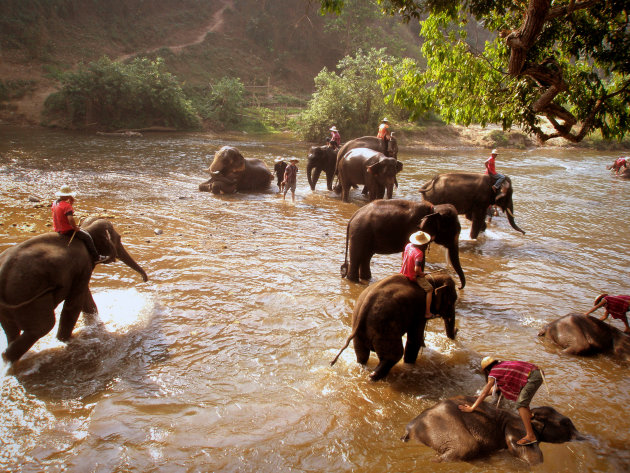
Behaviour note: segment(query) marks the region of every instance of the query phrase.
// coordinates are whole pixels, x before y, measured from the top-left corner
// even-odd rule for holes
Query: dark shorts
[[[540,370],[534,370],[530,372],[527,382],[520,392],[516,402],[516,408],[525,407],[529,407],[530,404],[533,397],[541,385],[543,381],[542,376]]]

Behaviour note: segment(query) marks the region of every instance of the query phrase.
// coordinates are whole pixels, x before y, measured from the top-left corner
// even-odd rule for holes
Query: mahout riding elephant
[[[367,148],[356,148],[347,153],[338,164],[337,173],[342,192],[342,198],[343,202],[349,202],[350,188],[360,184],[364,184],[370,200],[381,199],[386,195],[388,199],[392,199],[393,189],[396,179],[396,174],[402,170],[402,163],[393,158],[386,157],[383,153]]]
[[[451,173],[440,174],[424,184],[419,190],[424,199],[434,204],[442,204],[449,203],[455,206],[459,214],[465,214],[466,218],[472,221],[470,233],[470,238],[474,239],[487,228],[485,220],[489,206],[496,205],[506,213],[510,225],[516,230],[524,234],[523,230],[518,227],[514,220],[512,195],[513,189],[510,178],[506,176],[505,180],[499,192],[495,193],[492,187],[493,181],[491,176],[480,173],[455,172]]]
[[[611,352],[616,356],[626,360],[630,360],[630,335],[626,334],[609,324],[594,317],[577,313],[570,313],[545,325],[537,335],[550,340],[564,349],[564,353],[576,355],[590,355]]]
[[[322,171],[324,171],[326,175],[327,186],[328,190],[333,190],[333,180],[335,175],[337,155],[337,151],[330,146],[324,145],[326,146],[312,146],[309,151],[307,165],[307,176],[309,184],[312,190],[315,190],[315,187]]]
[[[268,189],[273,178],[272,174],[261,159],[253,158],[244,158],[237,148],[229,146],[224,146],[215,153],[213,161],[207,171],[212,175],[217,172],[226,178],[231,179],[236,179],[236,191],[251,191],[264,190]],[[212,191],[211,183],[212,179],[203,183],[199,187],[199,191]]]
[[[95,313],[97,308],[89,288],[89,283],[94,267],[91,257],[82,241],[55,233],[45,233],[31,238],[4,251],[0,256],[0,322],[7,338],[8,346],[2,357],[9,362],[15,362],[31,348],[36,341],[48,333],[55,325],[55,308],[64,300],[56,338],[62,341],[68,341],[81,312]],[[145,282],[149,279],[145,272],[128,253],[122,244],[120,236],[108,220],[88,218],[82,228],[90,234],[99,253],[108,256],[110,263],[118,259],[140,274]]]
[[[331,362],[332,366],[353,340],[357,362],[363,365],[367,364],[371,351],[375,351],[379,359],[379,363],[370,375],[371,380],[378,380],[384,378],[395,364],[403,357],[405,363],[415,363],[420,349],[424,344],[424,332],[427,321],[425,317],[425,291],[402,274],[395,274],[367,287],[360,295],[355,304],[352,320],[352,332],[341,349]],[[431,313],[436,314],[443,318],[446,334],[451,339],[455,339],[456,334],[455,321],[455,305],[457,298],[457,293],[453,279],[445,273],[434,273],[426,277],[435,288],[431,306]],[[402,337],[407,333],[407,341],[403,350]]]
[[[419,230],[429,233],[435,242],[445,247],[448,251],[449,259],[460,280],[460,289],[464,287],[466,282],[459,258],[459,238],[461,227],[455,207],[450,204],[433,205],[427,202],[416,202],[402,199],[390,200],[378,199],[356,210],[347,225],[345,261],[341,268],[341,275],[352,281],[359,281],[359,278],[367,280],[371,279],[370,261],[374,254],[389,254],[402,252],[409,241],[409,236]],[[348,263],[348,251],[351,257]]]
[[[473,413],[462,412],[458,406],[466,404],[472,405],[477,398],[469,396],[456,396],[439,402],[425,411],[409,422],[402,440],[414,439],[436,450],[441,461],[464,461],[482,457],[507,448],[510,454],[527,462],[531,465],[542,463],[543,455],[538,443],[526,446],[517,445],[517,441],[524,436],[523,422],[515,412],[498,408],[488,402],[482,402]],[[571,420],[551,407],[544,406],[532,408],[532,424],[539,442],[559,443],[585,439],[577,430]]]

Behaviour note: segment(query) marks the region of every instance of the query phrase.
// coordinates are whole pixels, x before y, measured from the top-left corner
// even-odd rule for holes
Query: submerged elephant
[[[328,146],[312,146],[309,151],[307,165],[307,176],[308,182],[312,190],[314,190],[322,171],[325,172],[327,185],[328,190],[333,190],[333,186],[332,186],[336,168],[337,150],[334,149]]]
[[[7,338],[8,346],[2,357],[9,362],[15,362],[29,350],[36,341],[48,333],[55,325],[54,309],[64,300],[56,338],[64,342],[69,339],[81,312],[95,313],[97,309],[89,288],[89,283],[94,267],[91,257],[82,241],[55,233],[46,233],[29,239],[4,251],[0,256],[0,322]],[[144,281],[148,280],[146,273],[134,260],[122,245],[120,236],[109,221],[101,219],[88,219],[82,228],[90,234],[99,253],[110,257],[112,262],[117,258],[139,273]]]
[[[622,359],[630,360],[630,335],[626,334],[605,322],[591,316],[577,313],[570,313],[544,326],[537,335],[546,338],[563,348],[565,353],[576,355],[588,355],[611,352]]]
[[[236,180],[236,186],[235,191],[250,191],[265,190],[269,188],[273,178],[272,174],[261,159],[253,158],[244,158],[237,148],[228,146],[224,146],[215,153],[213,161],[207,171],[214,176],[217,171],[226,178]],[[212,191],[212,184],[213,178],[199,185],[199,191]]]
[[[402,170],[402,163],[393,158],[386,157],[383,153],[367,148],[357,148],[350,151],[339,161],[337,169],[339,181],[341,188],[343,202],[349,202],[350,188],[360,184],[364,184],[370,200],[381,199],[386,195],[388,199],[392,199],[393,189],[396,179],[396,174]]]
[[[449,203],[455,206],[459,214],[464,214],[468,220],[472,221],[470,233],[470,238],[474,239],[487,228],[485,220],[489,206],[496,205],[506,213],[509,223],[515,230],[525,234],[523,230],[519,228],[514,219],[512,198],[513,190],[511,179],[507,176],[499,193],[495,193],[492,187],[493,181],[490,175],[478,173],[461,173],[448,173],[438,175],[422,186],[419,190],[424,199],[434,204],[444,204]]]
[[[371,351],[375,351],[379,359],[379,363],[370,375],[371,380],[379,380],[386,376],[394,365],[404,357],[404,363],[415,363],[420,349],[424,344],[424,332],[427,320],[424,316],[426,294],[416,283],[410,281],[404,274],[395,274],[367,287],[360,295],[355,305],[352,320],[352,331],[345,344],[331,362],[333,366],[340,355],[353,340],[357,362],[364,365],[368,362]],[[446,274],[433,274],[426,277],[435,288],[431,306],[431,313],[436,314],[443,318],[446,334],[451,340],[456,336],[455,321],[455,305],[457,298],[454,280]],[[402,338],[406,333],[408,338],[403,350]]]
[[[542,463],[543,455],[538,444],[523,446],[517,445],[517,441],[525,435],[521,418],[513,412],[497,408],[488,402],[482,402],[473,413],[462,412],[458,406],[466,404],[472,405],[477,398],[468,396],[457,396],[438,403],[410,421],[406,428],[406,434],[401,440],[414,439],[436,450],[441,461],[455,461],[470,460],[488,455],[507,448],[510,454],[527,462],[531,465]],[[574,440],[584,440],[583,436],[578,432],[571,420],[551,407],[545,406],[532,409],[532,423],[538,442],[562,443]]]
[[[460,289],[464,287],[466,282],[459,258],[459,237],[461,229],[456,209],[451,204],[433,205],[427,202],[416,202],[408,200],[398,199],[394,200],[376,200],[358,209],[350,219],[347,225],[345,261],[341,268],[341,276],[357,282],[359,278],[367,280],[371,278],[370,262],[374,254],[389,254],[402,252],[409,240],[410,235],[419,230],[429,233],[435,242],[445,247],[448,251],[449,259],[460,280]],[[351,257],[348,263],[348,251]]]

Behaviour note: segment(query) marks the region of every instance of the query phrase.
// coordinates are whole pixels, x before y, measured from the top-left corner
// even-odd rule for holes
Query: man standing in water
[[[516,402],[519,415],[525,428],[526,435],[515,443],[520,446],[525,446],[537,443],[531,420],[532,414],[529,406],[534,395],[543,381],[541,372],[537,366],[527,362],[519,361],[500,361],[488,356],[481,360],[481,367],[487,379],[487,383],[472,406],[465,404],[458,407],[464,412],[473,412],[494,389],[499,389],[506,399]]]
[[[95,264],[102,263],[108,260],[107,256],[99,255],[92,238],[90,234],[85,231],[80,229],[74,217],[74,213],[72,205],[74,203],[76,193],[72,191],[68,185],[63,185],[56,194],[57,200],[53,202],[52,206],[53,230],[59,234],[71,237],[75,236],[84,243]]]
[[[285,200],[288,190],[291,190],[292,196],[292,202],[295,202],[295,192],[296,188],[297,176],[298,169],[296,164],[299,158],[293,157],[289,159],[290,163],[285,170],[283,184],[284,188],[283,195],[283,200]]]

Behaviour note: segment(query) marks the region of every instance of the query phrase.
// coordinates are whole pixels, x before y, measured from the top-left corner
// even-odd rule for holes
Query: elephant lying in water
[[[576,355],[589,355],[610,352],[623,359],[630,360],[630,335],[626,334],[605,322],[591,316],[577,313],[570,313],[544,326],[537,335],[546,338],[563,348],[565,353]]]
[[[273,178],[272,174],[261,159],[254,158],[244,158],[237,148],[228,146],[224,146],[215,153],[213,161],[207,170],[213,177],[209,180],[199,185],[199,190],[213,192],[219,175],[231,181],[236,180],[233,192],[240,191],[248,191],[265,190],[269,188]]]
[[[514,211],[512,198],[513,190],[510,178],[506,177],[499,194],[495,194],[492,186],[494,182],[489,175],[478,173],[465,173],[461,172],[442,174],[438,175],[418,189],[424,199],[434,204],[444,204],[449,203],[455,206],[459,214],[465,214],[466,218],[472,221],[470,239],[476,239],[479,233],[486,230],[486,218],[488,207],[495,205],[501,208],[507,215],[509,223],[515,230],[525,234],[515,222],[513,212]]]
[[[378,365],[370,375],[371,380],[377,380],[386,376],[394,365],[404,356],[404,363],[415,363],[420,349],[424,344],[424,332],[427,320],[424,316],[426,295],[424,290],[401,274],[395,274],[367,287],[360,295],[355,305],[352,320],[352,332],[341,349],[331,362],[332,366],[353,339],[357,363],[365,365],[368,361],[371,351],[375,351],[379,359]],[[435,288],[431,306],[431,313],[436,314],[443,318],[447,336],[451,339],[456,337],[455,318],[455,305],[457,298],[454,280],[447,274],[433,274],[426,277]],[[403,351],[402,336],[407,333],[407,341]]]
[[[95,313],[97,309],[89,288],[89,283],[94,267],[91,257],[83,242],[55,233],[46,233],[29,239],[4,251],[0,256],[0,322],[7,338],[8,346],[2,357],[9,362],[15,362],[21,357],[42,337],[51,331],[55,324],[55,308],[64,300],[56,338],[64,342],[69,339],[81,312]],[[139,273],[145,283],[148,279],[145,272],[128,253],[122,244],[120,236],[109,221],[101,219],[87,219],[82,228],[90,234],[99,253],[108,256],[112,262],[117,258]]]
[[[518,415],[510,411],[499,409],[487,402],[482,402],[473,413],[462,412],[458,406],[465,404],[472,405],[477,398],[468,396],[457,396],[440,402],[423,412],[409,423],[406,428],[406,434],[401,440],[414,439],[436,450],[441,461],[459,461],[476,459],[507,448],[510,454],[527,462],[531,465],[542,463],[543,455],[538,444],[523,446],[517,445],[517,441],[524,436],[523,424]],[[571,420],[549,406],[532,408],[532,424],[539,442],[562,443],[574,440],[584,440],[583,436],[578,432]]]
[[[358,209],[350,219],[347,226],[345,263],[341,266],[341,276],[357,282],[359,278],[367,280],[371,279],[370,261],[374,254],[389,254],[402,252],[409,240],[410,235],[419,230],[429,233],[435,242],[447,248],[450,262],[458,275],[463,289],[466,282],[459,258],[459,237],[461,229],[456,210],[452,205],[446,204],[434,206],[427,202],[416,202],[408,200],[398,199],[394,200],[376,200]],[[348,251],[351,259],[348,264]]]

